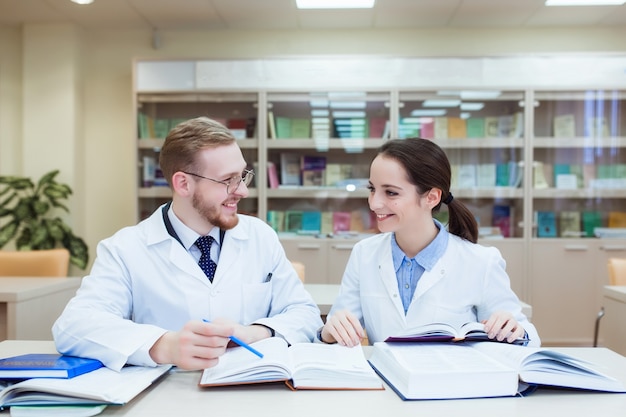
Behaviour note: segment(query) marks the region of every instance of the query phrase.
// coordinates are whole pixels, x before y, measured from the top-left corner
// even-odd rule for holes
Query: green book
[[[597,227],[602,227],[602,222],[601,213],[598,211],[582,211],[582,224],[585,237],[595,237],[594,229]]]
[[[290,133],[291,138],[311,138],[311,120],[303,118],[295,118],[291,120],[291,135]]]
[[[581,213],[577,211],[561,211],[559,214],[559,236],[572,238],[581,237]]]
[[[485,118],[468,118],[466,121],[467,138],[485,138]]]
[[[285,232],[299,232],[302,228],[302,222],[303,212],[299,210],[288,210],[285,214]]]
[[[291,128],[292,121],[290,118],[284,117],[279,117],[275,117],[275,121],[276,137],[279,139],[287,139],[291,137],[292,131],[292,126]]]

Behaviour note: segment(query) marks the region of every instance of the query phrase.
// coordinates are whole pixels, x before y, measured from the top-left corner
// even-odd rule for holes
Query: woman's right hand
[[[365,335],[364,330],[359,321],[354,315],[347,310],[342,310],[336,312],[328,318],[326,323],[322,329],[321,336],[323,342],[328,343],[337,343],[344,346],[352,347],[360,344]]]

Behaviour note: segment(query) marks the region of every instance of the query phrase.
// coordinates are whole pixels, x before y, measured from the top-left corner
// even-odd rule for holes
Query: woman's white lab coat
[[[62,353],[97,358],[110,368],[118,369],[126,363],[154,365],[147,352],[158,338],[168,330],[179,331],[188,320],[226,318],[245,325],[256,323],[267,325],[290,343],[311,341],[322,324],[318,307],[304,287],[286,256],[275,232],[264,222],[254,217],[240,215],[238,225],[225,233],[213,284],[209,281],[193,258],[180,243],[167,232],[160,207],[151,217],[135,226],[125,228],[99,243],[95,262],[90,274],[84,278],[81,287],[52,328],[57,349]]]
[[[505,262],[496,248],[486,247],[463,240],[457,236],[450,234],[447,247],[444,254],[430,271],[425,271],[418,283],[406,315],[402,304],[392,258],[391,233],[382,233],[363,240],[356,244],[349,259],[343,278],[340,292],[328,316],[336,311],[346,309],[356,315],[364,326],[370,343],[383,341],[389,336],[400,334],[413,327],[438,322],[459,326],[467,322],[486,320],[493,312],[503,310],[512,313],[527,332],[530,339],[529,345],[539,346],[540,340],[536,330],[522,312],[518,298],[510,287],[510,280],[505,271]]]

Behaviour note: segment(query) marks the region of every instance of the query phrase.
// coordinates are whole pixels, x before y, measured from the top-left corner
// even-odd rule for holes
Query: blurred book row
[[[325,155],[303,155],[295,153],[280,153],[280,162],[267,161],[269,188],[278,188],[282,186],[303,186],[344,188],[349,184],[357,184],[362,187],[366,185],[369,174],[369,164],[328,163]]]
[[[141,139],[152,139],[157,138],[162,139],[166,137],[171,129],[180,123],[190,118],[158,118],[139,112],[138,115],[138,137]],[[238,119],[234,118],[228,119],[211,117],[228,128],[236,139],[254,138],[256,135],[256,118],[244,118]]]
[[[536,228],[536,236],[541,238],[560,237],[578,238],[581,237],[615,237],[624,238],[626,235],[626,212],[610,211],[604,218],[602,213],[598,211],[538,211],[534,213]]]
[[[284,232],[311,235],[324,234],[324,235],[345,233],[349,232],[360,233],[377,233],[375,214],[367,209],[361,209],[350,211],[326,211],[304,210],[269,210],[267,214],[267,222],[275,231],[280,233]]]
[[[400,121],[398,138],[419,137],[436,140],[441,139],[484,138],[522,138],[524,133],[524,122],[523,113],[518,112],[513,114],[489,117],[472,117],[468,118],[454,117],[404,117]]]

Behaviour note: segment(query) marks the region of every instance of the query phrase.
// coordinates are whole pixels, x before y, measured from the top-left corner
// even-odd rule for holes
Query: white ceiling
[[[0,25],[14,26],[24,23],[75,23],[87,29],[122,29],[139,28],[163,30],[198,29],[227,29],[242,30],[275,29],[279,30],[314,29],[379,29],[424,28],[529,28],[571,26],[596,27],[626,26],[626,6],[590,7],[544,7],[544,0],[376,0],[375,8],[364,10],[296,10],[295,0],[96,0],[90,5],[77,5],[68,0],[0,0]]]

